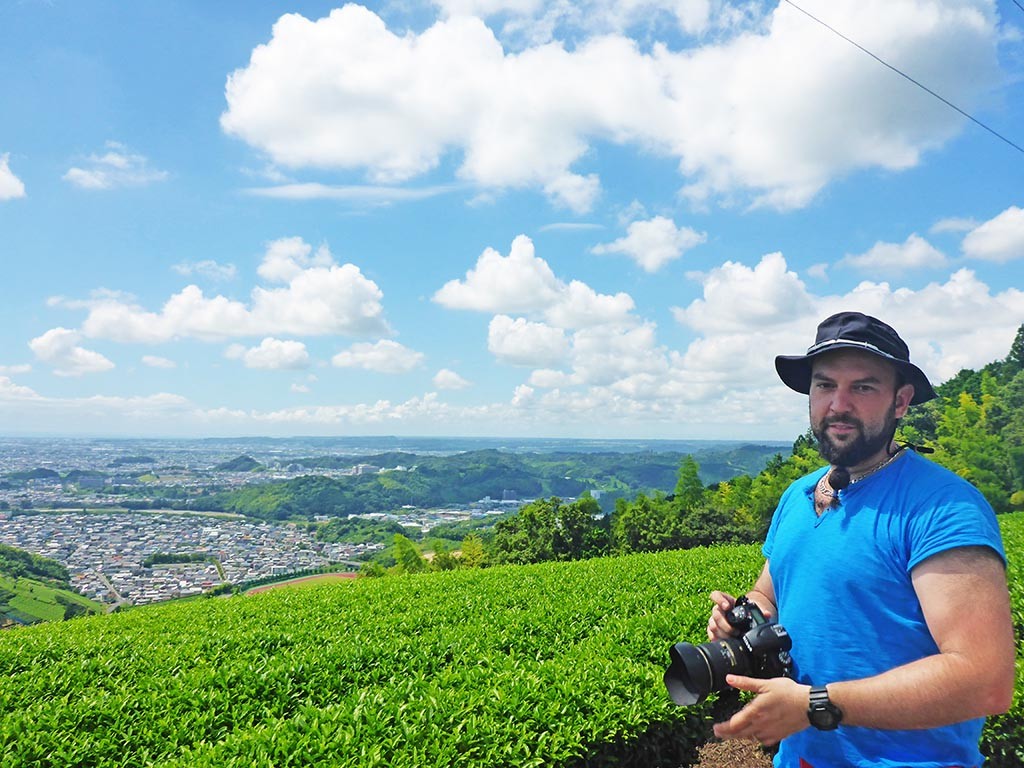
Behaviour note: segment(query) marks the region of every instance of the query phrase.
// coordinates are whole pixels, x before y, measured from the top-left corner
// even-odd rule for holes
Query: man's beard
[[[812,425],[812,432],[817,440],[819,453],[831,464],[848,468],[857,466],[888,446],[894,436],[897,422],[894,401],[887,412],[881,429],[876,432],[868,433],[860,420],[850,416],[836,416],[823,419],[818,425]],[[840,445],[831,440],[827,427],[835,423],[851,424],[857,428],[859,434],[851,441]]]

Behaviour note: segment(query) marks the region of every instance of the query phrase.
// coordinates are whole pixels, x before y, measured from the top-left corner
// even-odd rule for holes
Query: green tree
[[[445,571],[454,570],[459,567],[459,562],[458,558],[454,557],[443,542],[439,541],[435,544],[433,557],[430,562],[430,569],[436,571]]]
[[[395,573],[408,574],[423,573],[429,569],[429,565],[423,557],[415,543],[402,534],[395,534],[394,539],[395,556],[396,560]]]
[[[717,510],[732,513],[737,522],[750,528],[755,531],[760,521],[752,514],[751,499],[751,491],[753,480],[749,475],[739,475],[731,480],[722,482],[713,487],[708,489],[708,503]]]
[[[487,566],[487,558],[483,542],[479,535],[475,534],[467,534],[462,541],[460,549],[461,553],[459,559],[463,567],[475,568]]]
[[[562,503],[556,496],[549,499],[541,499],[523,506],[516,516],[498,522],[495,527],[495,534],[492,544],[493,560],[497,563],[525,564],[554,560],[553,546],[555,529],[556,508]]]
[[[639,494],[632,503],[622,499],[618,500],[611,524],[613,547],[618,553],[647,552],[659,551],[668,547],[672,536],[670,520],[672,511],[664,496],[656,496],[652,498],[644,494]]]
[[[1006,361],[1010,367],[1012,376],[1024,371],[1024,323],[1018,329]]]
[[[607,536],[605,524],[600,519],[600,507],[595,499],[586,494],[583,498],[568,504],[556,497],[538,500],[522,507],[517,515],[497,522],[491,549],[495,563],[527,563],[574,560],[607,553]]]
[[[818,451],[813,437],[808,434],[798,438],[794,445],[792,454],[787,459],[778,454],[753,480],[750,487],[750,518],[757,522],[762,532],[766,531],[776,507],[783,493],[793,481],[823,466],[825,462]]]
[[[687,455],[681,463],[673,496],[676,508],[684,512],[695,509],[704,502],[705,490],[699,475],[699,466],[692,455]]]
[[[1001,399],[1003,409],[1007,415],[1005,422],[998,431],[1005,447],[1012,474],[1011,487],[1015,495],[1019,493],[1024,494],[1024,370],[1021,370],[1002,388]],[[1021,502],[1013,502],[1015,507],[1021,506]]]
[[[559,506],[555,522],[553,550],[556,560],[574,560],[600,556],[608,553],[607,526],[601,513],[600,504],[588,494],[570,504]]]
[[[1010,496],[1013,490],[1009,486],[1013,474],[1009,457],[999,436],[988,430],[988,411],[998,409],[998,397],[990,392],[995,388],[989,383],[984,388],[990,391],[982,394],[980,404],[970,393],[962,392],[956,405],[950,405],[945,408],[937,426],[937,445],[935,449],[934,460],[965,478],[979,489],[998,513],[1010,508]]]

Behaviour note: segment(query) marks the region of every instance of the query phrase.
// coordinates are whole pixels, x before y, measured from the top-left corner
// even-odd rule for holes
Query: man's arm
[[[987,547],[966,547],[946,551],[925,560],[910,574],[930,631],[940,652],[870,678],[845,682],[813,681],[828,685],[829,697],[843,712],[843,724],[885,729],[917,729],[935,727],[1006,711],[1013,700],[1015,648],[1005,570],[999,557]],[[769,680],[728,676],[730,685],[759,695],[728,721],[714,726],[719,738],[752,738],[770,745],[808,726],[806,715],[810,687],[782,677]]]
[[[715,604],[710,617],[707,630],[709,640],[721,639],[736,634],[724,615],[734,606],[736,599],[731,595],[718,591],[713,591],[710,596]],[[773,585],[769,570],[769,564],[767,559],[753,588],[746,594],[747,598],[758,605],[767,618],[775,617],[778,613]]]
[[[843,711],[845,724],[877,728],[908,729],[936,727],[973,718],[1006,712],[1012,702],[1015,673],[1015,645],[1006,576],[1001,559],[988,547],[965,547],[947,551],[926,559],[911,572],[912,580],[929,629],[941,652],[865,680],[828,684],[830,699]]]

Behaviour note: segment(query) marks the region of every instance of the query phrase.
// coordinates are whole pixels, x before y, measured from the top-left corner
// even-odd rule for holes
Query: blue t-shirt
[[[791,484],[779,502],[763,547],[778,603],[779,621],[792,636],[795,679],[800,683],[820,685],[869,677],[938,652],[911,582],[911,570],[929,556],[955,547],[986,545],[1006,560],[996,516],[984,497],[962,478],[907,449],[889,465],[840,492],[840,505],[817,516],[812,493],[827,467]],[[859,766],[875,768],[942,768],[948,766],[980,766],[984,759],[977,748],[984,720],[975,719],[946,727],[927,730],[881,730],[841,725],[838,730],[823,732],[810,727],[783,740],[775,760],[776,767],[797,766],[800,757],[816,768]]]

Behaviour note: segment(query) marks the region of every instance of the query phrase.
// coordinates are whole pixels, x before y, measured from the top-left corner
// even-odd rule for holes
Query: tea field
[[[762,562],[758,546],[713,548],[567,563],[393,577],[151,607],[0,633],[0,751],[4,768],[56,766],[152,766],[162,768],[329,766],[680,766],[688,763],[710,728],[712,702],[686,709],[672,705],[661,683],[669,646],[680,639],[702,642],[711,588],[740,591],[750,585]],[[1022,710],[1019,704],[1011,714],[991,724],[985,735],[990,749],[1004,752],[990,766],[1022,765],[1017,745]],[[1012,561],[1015,621],[1024,628],[1020,561],[1024,556],[1024,513],[1001,519]]]

